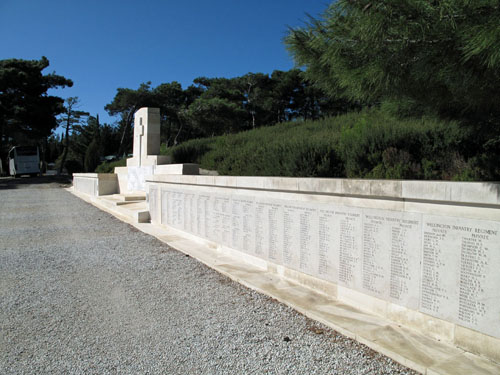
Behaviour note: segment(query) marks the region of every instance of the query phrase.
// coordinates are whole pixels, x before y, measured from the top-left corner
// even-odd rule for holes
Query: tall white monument
[[[127,159],[128,175],[128,191],[145,191],[145,178],[154,174],[155,166],[168,163],[169,157],[164,155],[159,155],[160,149],[160,112],[159,108],[149,108],[145,107],[139,109],[134,116],[133,158]]]

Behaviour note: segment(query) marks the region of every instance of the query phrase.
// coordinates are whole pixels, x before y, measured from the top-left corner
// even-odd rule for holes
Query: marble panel
[[[339,249],[340,241],[338,220],[336,220],[335,211],[333,207],[323,206],[318,206],[318,266],[317,273],[318,277],[337,283],[338,281],[339,265]]]
[[[255,254],[268,259],[274,263],[281,264],[283,263],[283,216],[283,206],[280,201],[264,199],[258,199],[255,204]]]
[[[334,213],[333,220],[334,220],[332,236],[334,239],[334,244],[338,250],[334,251],[334,256],[338,255],[338,281],[340,285],[357,290],[361,290],[362,286],[362,265],[363,253],[362,242],[363,238],[362,229],[362,211],[356,208],[337,206],[333,207]]]
[[[302,207],[287,201],[283,207],[283,220],[282,224],[283,232],[283,265],[291,268],[295,270],[299,270],[301,261],[301,215]]]
[[[148,193],[149,201],[149,208],[151,220],[152,223],[159,224],[161,221],[160,212],[161,212],[158,208],[159,199],[158,196],[159,189],[155,186],[150,186],[149,189],[149,195]]]
[[[420,215],[392,211],[363,209],[363,244],[362,291],[385,300],[390,300],[407,307],[418,308],[420,263],[420,249],[421,219]]]
[[[319,241],[318,218],[318,210],[313,204],[300,202],[289,202],[283,201],[283,252],[284,264],[296,270],[298,270],[307,274],[317,276],[319,267],[319,254],[318,249]]]
[[[211,196],[209,193],[200,193],[195,195],[194,199],[196,208],[196,215],[195,234],[203,238],[208,239],[209,228],[211,216],[210,204]]]
[[[399,220],[402,213],[396,213],[390,214],[387,212],[379,210],[371,210],[365,209],[363,213],[363,246],[362,269],[362,290],[367,293],[382,299],[388,299],[389,295],[390,277],[390,252],[388,251],[391,247],[391,228],[392,230],[391,220]]]
[[[385,219],[391,222],[391,245],[388,249],[390,253],[389,299],[394,303],[416,310],[419,306],[420,289],[421,251],[421,243],[422,215],[409,213],[403,213],[400,218],[398,214]]]
[[[460,325],[477,330],[495,337],[500,337],[500,272],[498,272],[500,263],[500,223],[497,222],[427,215],[423,219],[423,234],[422,277],[420,310],[430,315],[454,322]]]
[[[169,200],[168,211],[169,221],[169,225],[177,229],[184,230],[184,196],[185,196],[184,192],[177,190],[170,190],[168,196]]]
[[[222,245],[231,246],[231,200],[229,194],[221,195],[223,194],[212,194],[209,199],[209,205],[210,219],[208,222],[209,227],[208,238],[209,239]]]
[[[195,192],[188,190],[184,191],[184,198],[183,205],[184,203],[183,212],[184,217],[183,220],[183,230],[184,230],[190,233],[195,233],[196,221],[196,196]]]
[[[232,197],[231,204],[231,248],[250,254],[255,254],[255,198],[248,196],[241,196],[237,195]]]
[[[165,189],[166,188],[161,188],[159,191],[160,196],[161,212],[160,219],[160,223],[164,225],[169,225],[168,209],[169,205],[168,198],[169,200],[169,190]]]
[[[129,191],[146,191],[146,187],[145,182],[146,178],[153,175],[153,166],[129,166],[128,169],[128,174],[127,187]]]

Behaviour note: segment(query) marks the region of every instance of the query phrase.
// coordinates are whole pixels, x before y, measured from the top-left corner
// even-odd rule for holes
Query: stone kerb
[[[297,281],[314,279],[326,286],[332,297],[361,309],[381,316],[431,337],[452,343],[468,351],[475,352],[500,362],[500,272],[500,183],[477,183],[254,177],[160,175],[147,178],[151,218],[153,223],[166,226],[197,237],[222,250],[255,258]]]

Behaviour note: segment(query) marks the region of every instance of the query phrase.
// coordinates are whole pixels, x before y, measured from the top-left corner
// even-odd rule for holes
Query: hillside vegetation
[[[463,155],[460,150],[474,150],[473,136],[468,129],[456,123],[429,119],[399,119],[382,110],[366,110],[321,120],[302,122],[296,121],[229,135],[192,140],[166,150],[176,163],[196,162],[203,168],[216,170],[223,175],[289,176],[302,177],[326,177],[465,180],[488,179],[493,171],[488,170],[484,155]]]

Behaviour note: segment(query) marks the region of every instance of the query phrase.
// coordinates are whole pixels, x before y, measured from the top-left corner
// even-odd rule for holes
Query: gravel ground
[[[82,201],[62,189],[43,183],[19,189],[0,189],[0,374],[84,373],[91,374],[406,374],[416,374],[386,357],[311,320],[270,298],[243,287],[191,258]]]

